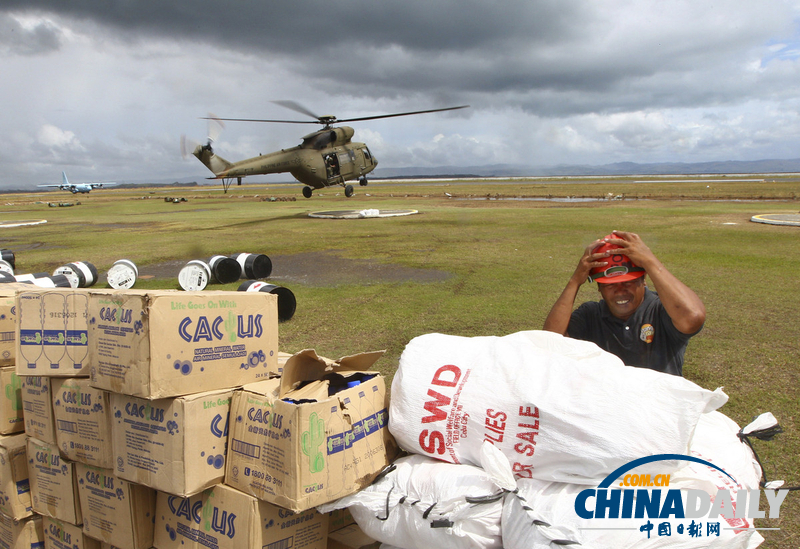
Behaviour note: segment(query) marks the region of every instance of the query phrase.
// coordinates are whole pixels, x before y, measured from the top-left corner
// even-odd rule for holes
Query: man
[[[690,338],[702,329],[706,316],[705,307],[697,295],[667,270],[637,234],[613,230],[611,235],[595,241],[586,248],[575,271],[545,320],[544,329],[570,337],[594,342],[603,349],[620,357],[626,365],[649,368],[674,375],[682,375],[684,353]],[[584,303],[573,312],[574,302],[580,286],[588,280],[597,282],[602,301]],[[645,272],[649,276],[657,292],[651,291],[646,287]]]

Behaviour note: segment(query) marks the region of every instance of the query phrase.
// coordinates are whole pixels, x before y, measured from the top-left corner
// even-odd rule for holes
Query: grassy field
[[[769,479],[785,479],[790,486],[800,484],[800,321],[800,227],[766,225],[749,221],[754,214],[799,212],[800,177],[758,176],[661,179],[657,178],[553,179],[487,181],[372,182],[348,200],[338,189],[324,190],[308,201],[300,196],[300,185],[245,185],[223,194],[219,188],[107,189],[79,197],[60,192],[0,195],[0,222],[46,219],[45,225],[0,229],[0,247],[15,250],[19,272],[50,271],[70,261],[90,261],[103,275],[115,260],[126,257],[140,266],[243,252],[265,253],[271,257],[317,252],[351,261],[356,266],[372,265],[433,270],[450,275],[437,282],[373,280],[368,269],[353,268],[345,282],[327,283],[281,282],[297,297],[297,311],[293,319],[280,325],[280,349],[290,353],[309,347],[330,358],[376,349],[388,350],[377,365],[390,377],[407,341],[429,331],[468,336],[501,335],[540,327],[587,244],[614,229],[636,231],[674,274],[694,289],[707,305],[708,319],[702,332],[691,341],[686,355],[685,376],[706,388],[724,387],[731,400],[720,410],[743,426],[762,412],[772,411],[786,431],[772,441],[756,443]],[[763,532],[767,548],[800,546],[800,499],[793,491],[783,505],[780,519],[757,521],[757,527],[780,529]],[[329,220],[308,218],[308,212],[347,209],[418,209],[417,215],[381,219]],[[137,287],[178,288],[176,277],[139,280]],[[578,301],[599,299],[595,287],[583,287]],[[547,201],[540,198],[584,197],[592,201]],[[48,207],[47,202],[81,203],[72,207]],[[165,202],[164,197],[185,197],[187,202]],[[236,289],[236,283],[212,289]]]

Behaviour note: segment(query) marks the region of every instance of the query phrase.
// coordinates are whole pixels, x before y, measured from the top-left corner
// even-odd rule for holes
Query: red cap
[[[645,270],[632,262],[627,255],[621,254],[615,254],[605,258],[606,266],[593,268],[590,272],[588,281],[609,284],[630,281],[645,275]],[[595,248],[592,253],[598,253],[621,248],[621,246],[606,242]],[[617,239],[616,235],[606,235],[603,240],[613,239]]]

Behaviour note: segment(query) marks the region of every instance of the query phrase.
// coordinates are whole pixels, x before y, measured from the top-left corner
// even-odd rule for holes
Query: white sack
[[[759,489],[762,473],[761,468],[749,446],[738,438],[739,426],[723,413],[716,411],[701,416],[690,444],[690,454],[718,466],[734,478],[736,482],[717,470],[707,466],[693,462],[683,463],[684,467],[672,474],[670,485],[679,488],[690,486],[694,487],[697,479],[703,479],[713,483],[717,489],[728,489],[733,494],[740,489],[751,490]]]
[[[503,490],[497,485],[507,483],[506,479],[496,479],[480,468],[467,465],[454,465],[420,455],[413,455],[398,459],[394,464],[395,468],[361,491],[317,508],[322,513],[347,507],[360,528],[369,536],[385,544],[404,549],[428,548],[437,549],[480,549],[501,548],[500,523]]]
[[[546,331],[525,331],[502,337],[462,337],[431,333],[413,339],[405,348],[392,384],[389,429],[403,449],[454,463],[479,464],[480,446],[485,439],[496,445],[511,462],[516,477],[588,484],[596,483],[614,469],[633,460],[653,454],[685,454],[699,417],[723,405],[728,399],[721,389],[711,392],[683,378],[645,369],[624,366],[618,358],[588,342],[571,339]],[[670,464],[659,461],[656,472],[667,472]],[[673,461],[673,470],[681,465]]]
[[[721,535],[708,537],[707,517],[694,520],[702,524],[702,536],[693,538],[684,533],[678,534],[678,525],[687,526],[693,519],[650,519],[654,527],[649,538],[639,529],[648,519],[582,519],[575,512],[575,498],[586,486],[536,480],[519,479],[517,493],[508,493],[505,499],[502,520],[502,534],[505,549],[552,549],[554,540],[574,542],[576,548],[651,549],[666,547],[698,549],[704,548],[753,549],[765,540],[754,528],[752,519],[719,517],[711,522],[719,523]],[[715,464],[736,479],[735,483],[728,477],[714,468],[693,462],[683,462],[684,467],[670,475],[669,489],[682,489],[686,501],[685,490],[704,490],[713,498],[719,489],[728,490],[735,502],[739,490],[755,490],[759,488],[761,470],[750,449],[735,436],[739,429],[735,422],[720,412],[711,412],[700,417],[695,434],[691,441],[689,454]],[[671,536],[658,536],[658,525],[668,521],[671,526]],[[491,468],[511,467],[496,460]],[[638,467],[629,473],[640,473]]]
[[[505,549],[550,549],[571,541],[566,547],[589,549],[655,549],[659,548],[710,549],[752,549],[759,546],[764,540],[756,530],[732,530],[724,518],[714,519],[719,525],[719,536],[708,536],[707,524],[708,518],[692,519],[583,519],[576,515],[574,506],[576,497],[586,486],[536,480],[519,479],[519,491],[505,496],[502,520],[502,535]],[[692,521],[701,523],[701,537],[690,537],[685,530]],[[671,535],[658,535],[658,526],[665,522],[669,522]],[[649,521],[654,526],[649,536],[639,529]],[[685,528],[682,534],[678,533],[678,524]]]

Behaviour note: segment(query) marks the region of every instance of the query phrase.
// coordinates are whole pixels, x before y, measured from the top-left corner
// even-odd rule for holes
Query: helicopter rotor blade
[[[311,117],[318,121],[320,120],[320,117],[312,112],[308,109],[302,105],[292,100],[277,100],[271,102],[273,103],[306,115]]]
[[[345,122],[362,121],[379,119],[396,117],[413,115],[430,113],[448,111],[461,109],[470,107],[468,105],[462,105],[460,106],[435,109],[400,113],[381,115],[344,119],[337,120],[337,122]]]
[[[301,121],[297,120],[289,120],[267,119],[257,119],[235,118],[215,118],[215,120],[222,121],[254,122],[281,123],[304,124],[320,124],[321,122],[317,120],[305,120]],[[201,119],[209,119],[206,117],[201,117]]]
[[[184,134],[181,137],[181,150],[182,158],[185,159],[193,153],[200,144],[200,143],[188,138]]]
[[[322,124],[328,126],[335,123],[362,121],[388,118],[440,112],[468,108],[470,105],[464,105],[452,107],[408,112],[343,119],[338,119],[332,116],[324,117],[318,117],[306,109],[292,101],[274,102],[305,114],[315,117],[315,121],[305,120],[261,119],[239,118],[231,118],[203,117],[203,119],[221,121],[255,122],[276,123],[309,124]],[[293,104],[299,108],[288,107],[286,104]]]

